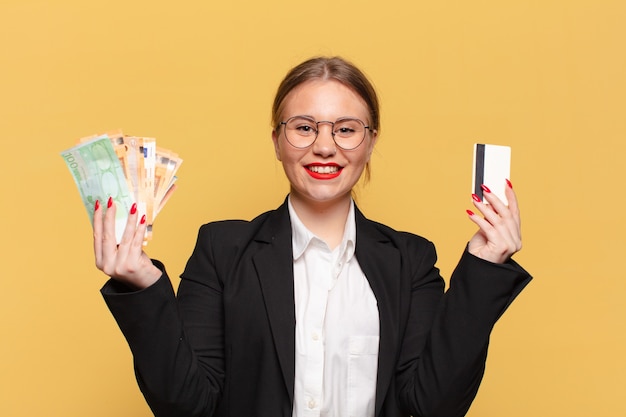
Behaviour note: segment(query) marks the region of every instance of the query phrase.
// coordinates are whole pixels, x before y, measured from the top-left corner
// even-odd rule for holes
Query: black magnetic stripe
[[[474,193],[479,196],[482,201],[483,198],[483,191],[481,186],[484,182],[484,175],[485,153],[485,144],[477,144],[476,147],[475,177],[475,188]]]

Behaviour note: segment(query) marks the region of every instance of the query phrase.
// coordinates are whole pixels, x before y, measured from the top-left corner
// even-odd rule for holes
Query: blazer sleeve
[[[418,266],[412,272],[411,304],[410,313],[398,363],[396,381],[400,407],[415,417],[452,417],[465,415],[477,393],[484,372],[490,333],[497,320],[531,279],[530,275],[514,261],[503,264],[495,264],[476,257],[465,251],[451,278],[449,289],[438,299],[431,293],[432,283],[440,279],[438,269],[434,266],[436,259],[435,247],[429,241],[429,247]],[[432,323],[425,332],[424,321]]]
[[[120,284],[112,280],[106,283],[101,291],[108,306],[128,342],[133,354],[136,377],[140,388],[149,406],[156,417],[175,416],[212,416],[219,404],[223,392],[224,382],[223,315],[221,288],[215,269],[214,259],[210,248],[208,228],[202,227],[195,248],[189,260],[176,297],[174,293],[170,280],[162,264],[157,261],[153,261],[164,273],[154,285],[140,291],[130,292]]]

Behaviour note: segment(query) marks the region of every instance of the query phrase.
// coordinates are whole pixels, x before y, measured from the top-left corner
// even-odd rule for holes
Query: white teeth
[[[329,174],[337,172],[340,169],[336,166],[309,166],[309,170],[310,170],[317,173],[324,174]]]

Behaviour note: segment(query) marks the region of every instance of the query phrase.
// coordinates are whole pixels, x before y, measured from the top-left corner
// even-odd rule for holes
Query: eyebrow
[[[314,116],[310,115],[302,114],[296,114],[286,119],[288,119],[294,117],[301,117],[308,118],[312,120],[317,122],[322,121],[327,121],[325,120],[317,120]],[[353,119],[362,120],[358,117],[356,116],[352,116],[344,115],[346,116],[341,116],[336,118],[335,121],[327,120],[334,123],[335,122],[339,120],[346,119]],[[367,120],[362,122],[367,123]]]

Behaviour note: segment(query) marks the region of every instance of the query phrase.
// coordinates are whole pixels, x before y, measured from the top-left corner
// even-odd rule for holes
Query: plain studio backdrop
[[[484,382],[468,415],[472,417],[526,416],[615,417],[626,415],[623,394],[626,388],[626,276],[622,265],[626,250],[625,189],[626,157],[626,2],[620,0],[472,1],[386,1],[322,0],[314,3],[287,1],[160,1],[0,0],[0,133],[4,178],[0,203],[0,416],[151,416],[134,380],[130,351],[98,292],[106,278],[94,268],[90,225],[71,176],[59,153],[84,136],[121,128],[125,133],[156,138],[159,145],[177,151],[183,159],[178,189],[156,221],[148,254],[165,262],[176,287],[201,223],[228,218],[249,219],[280,204],[289,188],[273,150],[270,133],[270,106],[278,83],[290,67],[313,55],[341,55],[353,61],[371,77],[382,99],[382,126],[370,184],[359,187],[358,204],[369,218],[428,237],[437,245],[442,273],[448,278],[474,228],[464,212],[470,207],[472,147],[474,142],[512,146],[512,181],[522,206],[524,249],[515,258],[536,277],[494,328]]]

